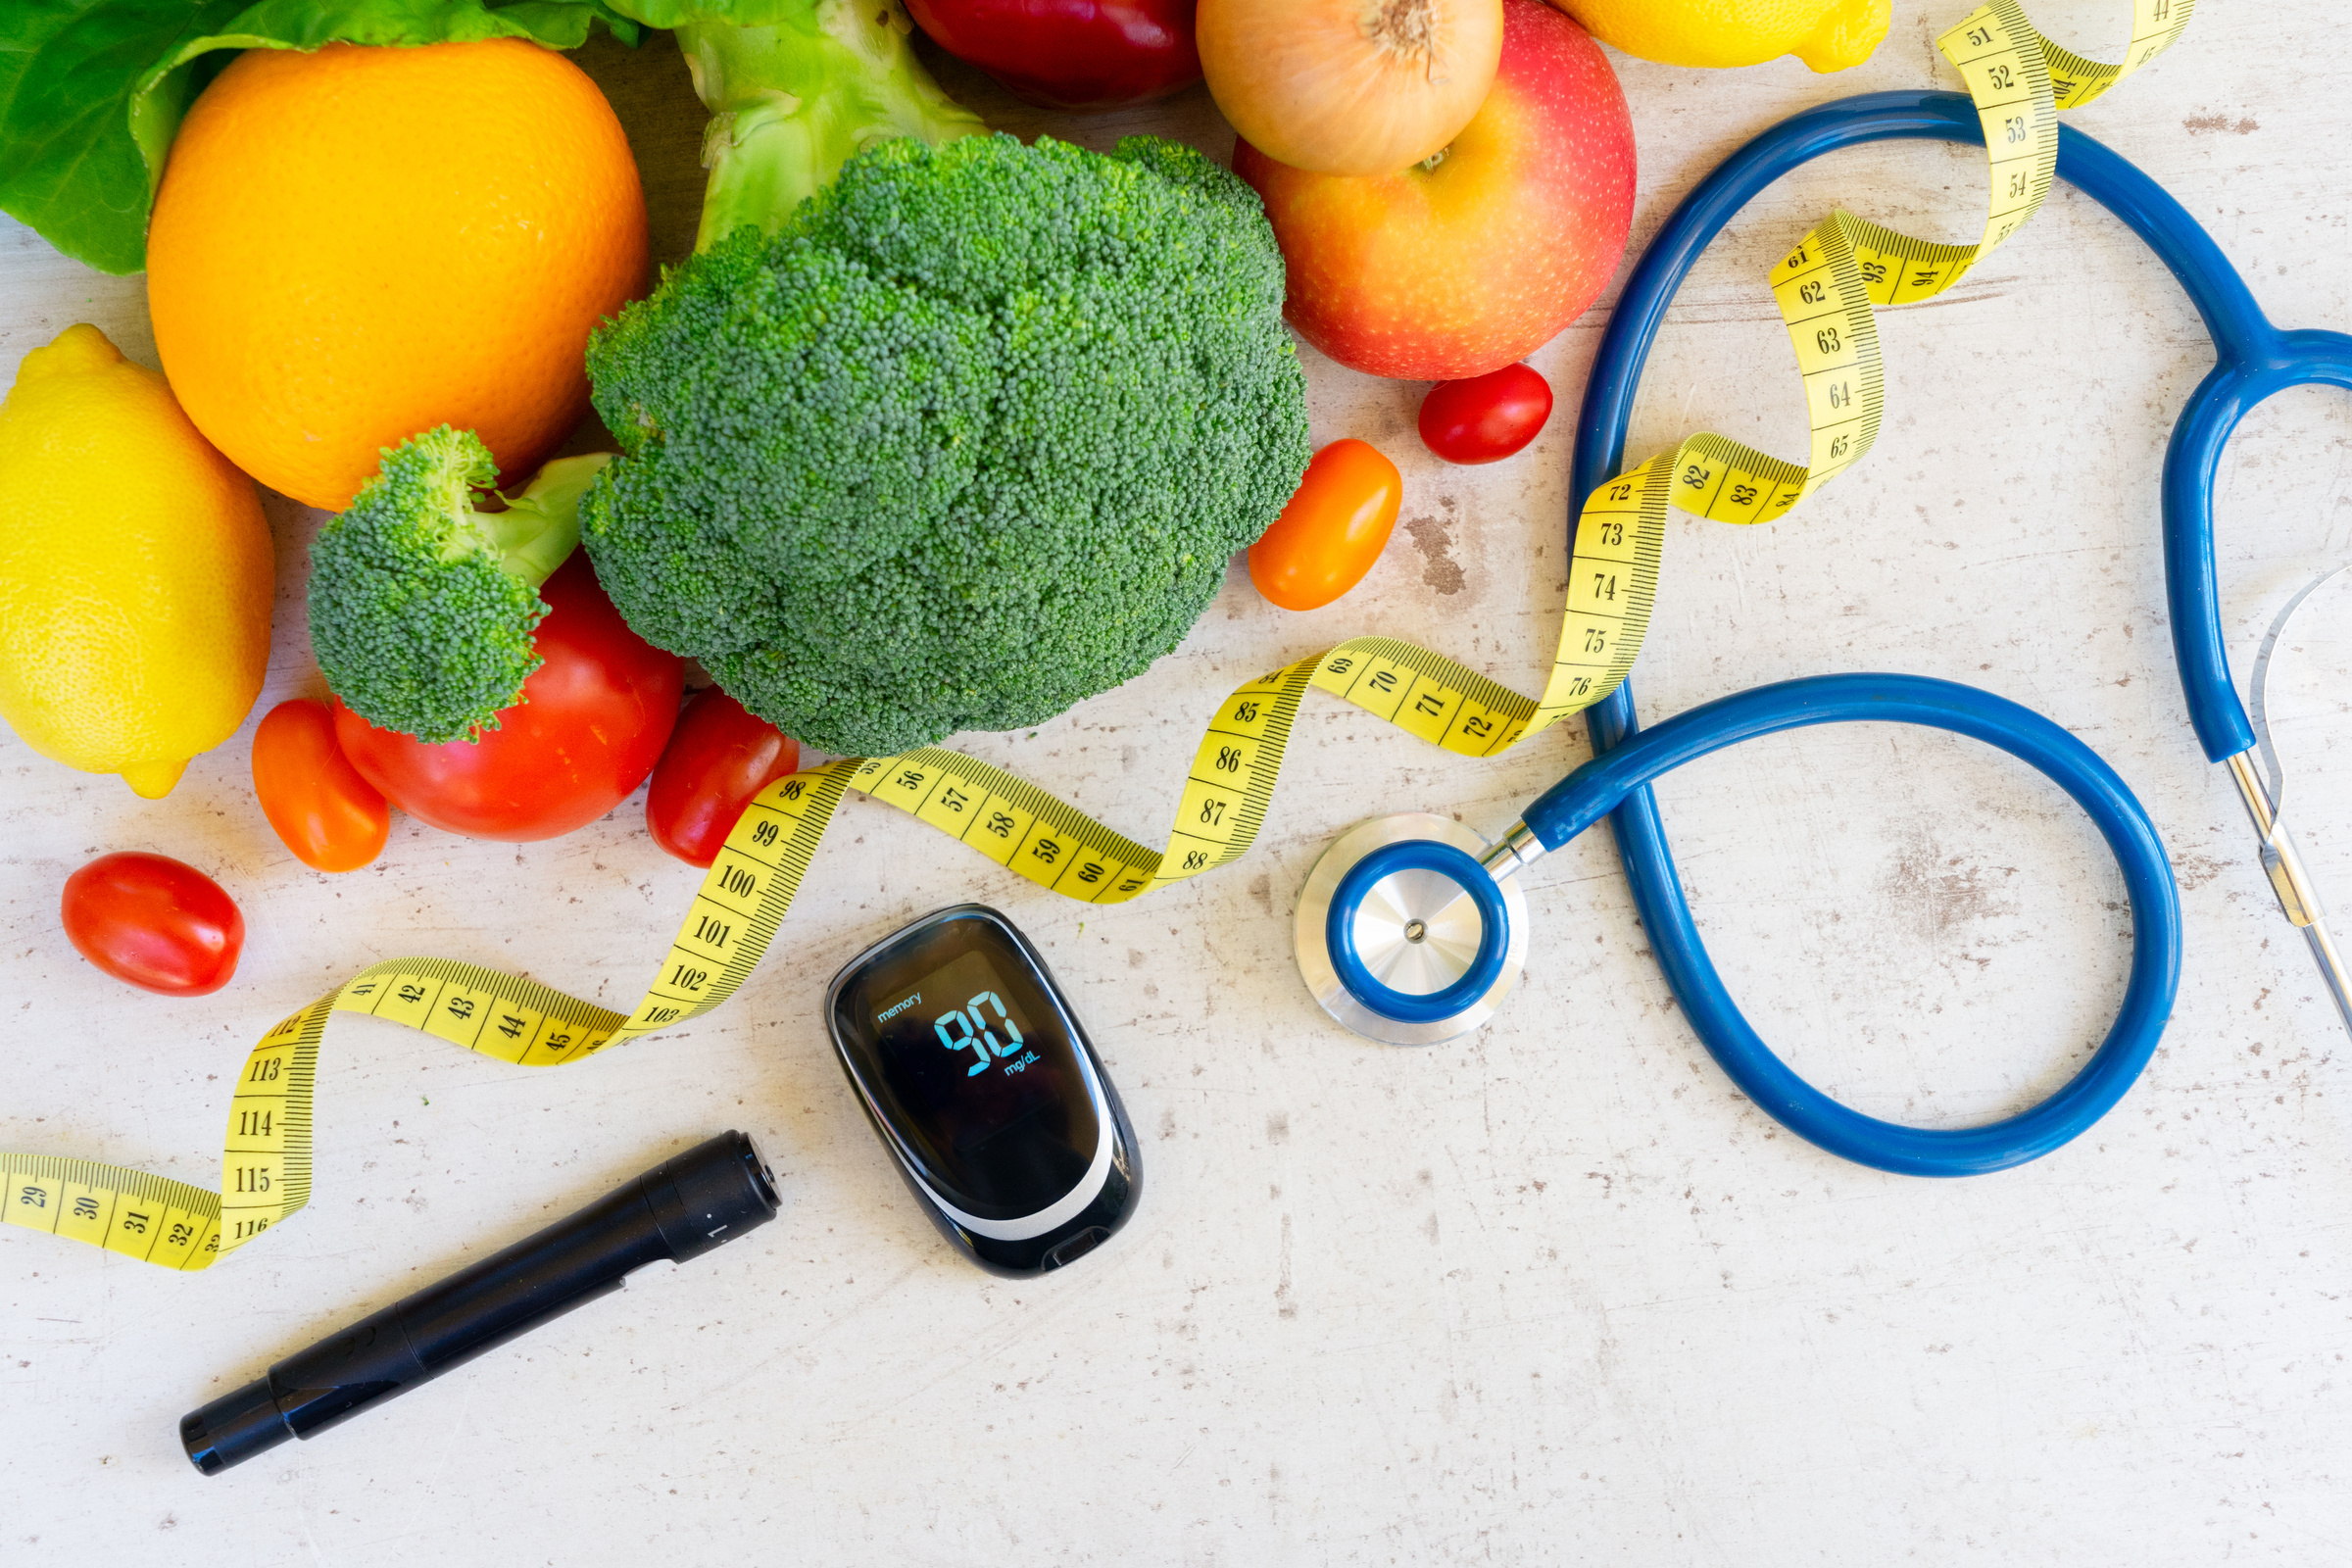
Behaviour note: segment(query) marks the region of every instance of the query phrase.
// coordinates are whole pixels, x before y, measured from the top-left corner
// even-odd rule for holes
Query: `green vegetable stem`
[[[766,7],[775,19],[767,24],[740,24],[719,7],[686,13],[674,27],[698,95],[714,116],[706,134],[704,161],[710,172],[697,247],[704,250],[744,223],[771,233],[793,208],[830,181],[849,158],[879,141],[909,135],[934,144],[986,130],[982,121],[948,98],[915,58],[909,44],[911,26],[898,0],[820,0]]]

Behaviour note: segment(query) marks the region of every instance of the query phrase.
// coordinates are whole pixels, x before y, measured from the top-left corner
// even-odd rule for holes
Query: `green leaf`
[[[0,208],[36,229],[62,252],[103,270],[124,274],[143,269],[147,214],[173,136],[190,104],[238,50],[251,47],[315,49],[332,41],[403,46],[515,35],[565,50],[580,45],[599,20],[633,44],[638,28],[597,0],[8,0],[0,6]]]
[[[147,68],[189,35],[213,30],[244,8],[235,0],[213,0],[178,6],[140,5],[121,0],[28,0],[0,8],[0,207],[39,230],[61,250],[106,271],[131,272],[141,268],[149,180],[137,147],[129,135],[127,105],[132,86]]]
[[[819,15],[849,0],[609,0],[610,6],[621,16],[657,29],[673,29],[698,20],[710,19],[742,25],[781,25],[811,26]],[[904,13],[904,0],[878,0],[879,5]],[[906,27],[912,25],[901,16]]]

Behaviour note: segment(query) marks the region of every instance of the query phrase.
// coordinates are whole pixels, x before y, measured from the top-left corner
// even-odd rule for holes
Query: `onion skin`
[[[1342,365],[1374,375],[1412,380],[1469,380],[1525,358],[1584,313],[1611,277],[1626,246],[1636,188],[1636,150],[1628,104],[1606,57],[1573,21],[1536,0],[1505,0],[1506,39],[1496,80],[1480,110],[1441,161],[1382,176],[1333,176],[1304,172],[1269,160],[1247,141],[1236,143],[1233,171],[1259,193],[1287,265],[1286,318],[1307,342]]]
[[[1313,172],[1362,176],[1394,174],[1441,152],[1476,114],[1494,80],[1502,43],[1502,0],[1298,0],[1278,6],[1262,0],[1200,0],[1196,38],[1211,95],[1242,138],[1280,164]]]

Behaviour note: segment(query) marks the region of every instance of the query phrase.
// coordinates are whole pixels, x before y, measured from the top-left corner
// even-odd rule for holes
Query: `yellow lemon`
[[[232,735],[259,694],[269,652],[273,577],[272,546],[254,484],[197,432],[160,374],[128,362],[95,326],[78,323],[24,359],[14,388],[0,405],[0,716],[35,751],[78,769],[121,774],[141,797],[160,798],[173,787],[190,759]]]
[[[1639,58],[1678,66],[1720,68],[1749,66],[1793,53],[1815,72],[1840,71],[1865,61],[1888,31],[1890,0],[1549,0],[1598,39]]]

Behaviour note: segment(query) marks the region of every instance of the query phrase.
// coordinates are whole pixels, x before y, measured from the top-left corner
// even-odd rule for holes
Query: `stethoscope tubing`
[[[2213,540],[2212,492],[2225,447],[2246,412],[2282,390],[2307,383],[2352,387],[2352,336],[2327,330],[2280,330],[2266,318],[2241,277],[2204,228],[2150,176],[2097,140],[2062,124],[2056,175],[2106,207],[2165,263],[2198,311],[2216,347],[2217,364],[2186,403],[2171,438],[2162,484],[2168,606],[2180,680],[2193,725],[2210,761],[2221,762],[2255,746],[2254,731],[2230,672]],[[1581,498],[1622,469],[1624,437],[1647,355],[1680,285],[1713,238],[1748,202],[1783,174],[1829,152],[1875,141],[1920,137],[1982,145],[1982,124],[1969,98],[1950,92],[1897,91],[1862,95],[1804,111],[1761,133],[1727,159],[1679,205],[1636,265],[1599,346],[1580,413],[1571,492]],[[1622,687],[1590,714],[1597,737],[1610,743],[1633,723],[1631,693]]]
[[[1683,894],[1655,799],[1646,782],[1630,782],[1610,809],[1611,828],[1650,946],[1703,1046],[1740,1087],[1779,1120],[1832,1152],[1893,1172],[1936,1177],[1987,1173],[2037,1158],[2079,1134],[2116,1102],[2154,1052],[2177,989],[2180,938],[2177,895],[2166,867],[2160,891],[2147,880],[2164,854],[2135,800],[2115,780],[2136,828],[2077,793],[2115,850],[2134,898],[2133,975],[2115,1025],[2091,1061],[2053,1097],[2019,1116],[1973,1129],[1916,1129],[1866,1117],[1815,1091],[1781,1063],[1740,1013],[1709,957]],[[2292,382],[2279,378],[2334,379],[2284,366],[2285,349],[2317,347],[2271,327],[2212,239],[2148,176],[2078,131],[2062,126],[2058,173],[2109,207],[2158,252],[2188,291],[2214,334],[2225,362],[2206,379],[2177,434],[2166,476],[2168,582],[2183,687],[2208,754],[2228,756],[2252,744],[2251,730],[2228,674],[2211,546],[2211,476],[2230,429],[2258,397]],[[1831,151],[1867,142],[1913,137],[1983,143],[1976,108],[1961,94],[1910,91],[1863,95],[1802,113],[1767,130],[1734,154],[1682,201],[1635,266],[1596,354],[1578,421],[1571,493],[1579,501],[1622,469],[1626,435],[1645,360],[1678,288],[1714,235],[1758,193],[1787,172]],[[1633,744],[1642,733],[1629,682],[1587,712],[1596,762]],[[2175,484],[2202,462],[2203,486]]]
[[[2132,915],[2132,957],[2123,1004],[2099,1049],[2066,1085],[2029,1110],[1994,1123],[1964,1129],[1922,1129],[1885,1121],[1847,1107],[1804,1081],[1772,1052],[1724,994],[1701,1033],[1710,1053],[1742,1092],[1790,1130],[1842,1157],[1902,1174],[1950,1176],[1990,1172],[2034,1159],[2063,1145],[2105,1114],[2132,1085],[2154,1051],[2172,1007],[2180,957],[2180,920],[2175,882],[2160,837],[2131,789],[2095,752],[2055,722],[2004,698],[1963,684],[1907,674],[1841,672],[1754,687],[1677,713],[1578,767],[1529,807],[1522,819],[1546,850],[1556,850],[1636,795],[1645,800],[1656,777],[1717,750],[1790,729],[1835,722],[1898,722],[1938,728],[1983,741],[2024,761],[2058,783],[2092,817],[2123,872]],[[1679,924],[1670,939],[1650,924],[1653,950],[1705,956],[1677,887],[1671,909]],[[1668,975],[1690,1008],[1690,983],[1721,985],[1709,964],[1701,975],[1669,964]]]

